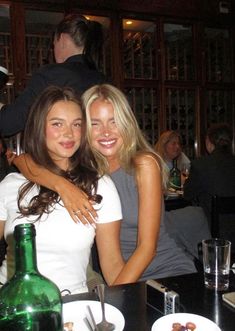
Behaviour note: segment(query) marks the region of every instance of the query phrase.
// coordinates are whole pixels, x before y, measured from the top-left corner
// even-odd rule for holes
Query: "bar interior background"
[[[161,132],[166,129],[179,130],[183,137],[184,149],[190,159],[204,154],[204,135],[207,128],[211,123],[228,122],[235,130],[235,1],[203,0],[145,0],[91,0],[71,1],[67,0],[45,1],[0,1],[0,65],[7,67],[10,73],[10,79],[4,92],[0,96],[0,102],[12,102],[25,86],[33,71],[44,64],[53,62],[52,35],[55,26],[66,13],[77,12],[102,23],[105,31],[105,42],[102,69],[115,85],[122,89],[128,96],[141,128],[145,133],[151,144],[155,144]]]

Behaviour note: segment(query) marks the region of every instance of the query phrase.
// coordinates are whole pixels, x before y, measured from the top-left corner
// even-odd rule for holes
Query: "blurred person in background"
[[[211,235],[206,216],[202,208],[198,206],[189,206],[182,208],[174,209],[170,211],[165,211],[164,217],[167,230],[170,235],[176,242],[186,253],[195,258],[198,259],[198,245],[203,239],[212,237]],[[169,130],[163,132],[160,137],[155,146],[155,150],[160,154],[168,166],[169,174],[173,166],[173,160],[177,160],[177,168],[179,169],[181,178],[181,185],[183,185],[189,174],[190,166],[190,161],[186,155],[182,151],[181,135],[175,131]]]
[[[213,195],[224,196],[235,196],[235,156],[232,152],[232,147],[233,135],[231,127],[226,123],[213,124],[209,129],[208,129],[205,140],[206,149],[208,154],[192,161],[189,177],[184,184],[184,197],[203,208],[208,219],[210,222],[211,206],[211,199]]]
[[[184,166],[186,166],[190,167],[190,161],[188,157],[183,153],[182,148],[182,140],[180,134],[175,131],[169,130],[163,132],[158,140],[155,145],[155,149],[157,152],[163,159],[166,163],[170,171],[172,169],[173,165],[173,160],[177,158],[177,166],[180,171],[182,171]]]
[[[57,26],[54,37],[54,55],[56,63],[45,65],[33,74],[25,89],[15,100],[12,104],[6,105],[0,104],[0,133],[5,136],[11,136],[23,130],[26,122],[30,106],[38,95],[49,85],[64,87],[64,86],[73,88],[80,96],[88,87],[106,81],[104,76],[98,69],[101,61],[101,57],[103,42],[103,36],[102,25],[97,22],[89,20],[82,16],[77,14],[70,14],[63,19]]]

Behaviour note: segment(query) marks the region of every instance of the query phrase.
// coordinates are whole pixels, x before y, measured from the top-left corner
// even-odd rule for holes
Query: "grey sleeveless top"
[[[128,174],[123,169],[119,169],[112,173],[111,177],[117,188],[120,197],[122,208],[123,219],[121,227],[121,233],[120,237],[122,254],[125,260],[129,258],[135,250],[136,246],[138,226],[138,194],[134,176]],[[191,273],[196,271],[193,261],[178,247],[173,239],[167,233],[164,222],[164,216],[161,220],[160,232],[158,241],[156,254],[154,258],[143,274],[141,280],[160,278],[173,276],[181,274]],[[162,215],[164,215],[164,207],[163,211]]]

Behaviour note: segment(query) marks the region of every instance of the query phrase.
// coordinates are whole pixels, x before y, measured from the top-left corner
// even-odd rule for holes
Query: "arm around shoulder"
[[[22,154],[15,158],[13,162],[18,169],[23,173],[25,177],[31,181],[48,188],[58,193],[62,200],[72,219],[76,222],[78,221],[78,217],[74,212],[78,210],[81,212],[81,216],[79,220],[83,223],[86,223],[86,218],[90,223],[94,223],[94,219],[97,215],[91,204],[88,199],[86,193],[65,178],[55,174],[35,163],[32,159],[29,154]]]

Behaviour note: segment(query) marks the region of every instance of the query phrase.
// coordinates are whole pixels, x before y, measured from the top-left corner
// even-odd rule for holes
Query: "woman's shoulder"
[[[1,182],[1,184],[7,184],[14,183],[12,184],[18,183],[22,183],[26,180],[24,176],[20,173],[16,172],[12,172],[8,174],[7,174]]]
[[[24,176],[21,173],[13,172],[5,176],[4,178],[0,183],[0,190],[2,194],[9,194],[14,192],[18,192],[18,190],[20,187],[20,186],[24,184],[26,180]]]
[[[155,166],[153,167],[157,166],[159,169],[160,165],[160,159],[157,154],[156,154],[152,152],[145,151],[143,152],[139,152],[135,155],[134,160],[135,167],[136,166]]]
[[[115,185],[112,179],[109,175],[103,175],[103,176],[99,178],[98,183],[98,187],[100,191],[100,189],[104,189],[108,188],[113,189],[113,186],[115,189]]]

